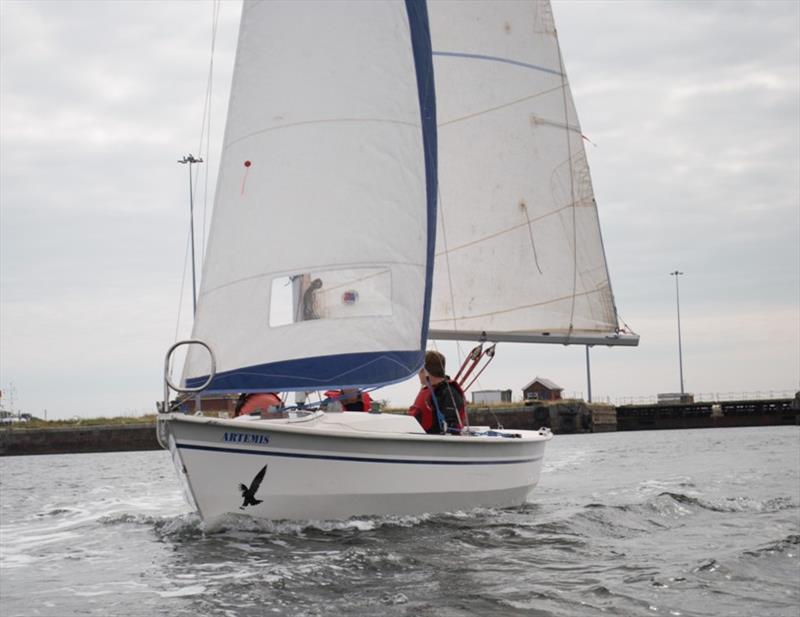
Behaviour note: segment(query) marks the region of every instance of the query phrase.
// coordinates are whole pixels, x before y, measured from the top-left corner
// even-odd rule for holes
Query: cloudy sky
[[[675,281],[668,273],[679,268],[685,388],[699,394],[796,390],[800,385],[800,5],[797,1],[702,1],[554,2],[556,23],[584,134],[594,143],[588,150],[616,304],[625,323],[642,336],[639,348],[592,349],[593,398],[647,397],[679,389]],[[171,342],[190,333],[190,280],[184,276],[188,229],[188,175],[176,159],[200,151],[214,9],[212,2],[1,0],[0,7],[0,379],[6,408],[13,388],[15,409],[51,418],[149,413],[161,394],[163,354]],[[519,389],[536,375],[548,377],[576,395],[587,394],[583,347],[504,345],[478,387]],[[234,0],[221,3],[216,43],[210,126],[211,147],[196,202],[198,231],[209,217],[240,7]],[[413,381],[378,392],[397,406],[409,403],[417,388]],[[457,352],[453,345],[439,345],[455,365]]]

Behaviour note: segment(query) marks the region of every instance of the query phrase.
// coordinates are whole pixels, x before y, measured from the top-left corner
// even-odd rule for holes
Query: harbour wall
[[[154,424],[127,425],[32,429],[17,428],[0,430],[0,456],[43,454],[84,453],[121,451],[149,450],[160,449],[156,437]]]
[[[753,426],[776,425],[793,425],[800,424],[800,393],[793,399],[774,399],[646,405],[625,405],[617,408],[617,430],[646,430]]]
[[[616,415],[612,406],[596,405],[589,405],[582,401],[573,400],[543,403],[521,407],[498,407],[478,406],[470,407],[469,414],[470,424],[474,426],[482,426],[501,427],[506,429],[535,430],[544,427],[551,429],[553,433],[560,434],[595,432],[604,432],[617,430]]]

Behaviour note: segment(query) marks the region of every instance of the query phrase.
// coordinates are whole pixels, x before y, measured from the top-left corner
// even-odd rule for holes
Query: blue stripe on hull
[[[541,460],[542,456],[524,459],[508,460],[484,460],[462,461],[426,460],[392,459],[384,458],[372,458],[336,455],[331,455],[296,453],[283,452],[267,450],[251,450],[213,446],[205,446],[189,444],[176,443],[177,448],[182,449],[255,455],[305,459],[311,459],[374,463],[399,464],[442,465],[501,465],[529,463]]]

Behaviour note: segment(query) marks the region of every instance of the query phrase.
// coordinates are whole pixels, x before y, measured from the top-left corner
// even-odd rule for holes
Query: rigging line
[[[470,114],[442,122],[438,124],[439,128],[452,124],[488,113],[496,111],[527,101],[531,100],[537,97],[557,91],[564,86],[560,85],[559,86],[545,90],[541,92],[514,100],[504,104],[489,108]]]
[[[465,355],[462,348],[461,341],[457,339],[455,342],[456,342],[456,346],[457,358],[460,366],[463,363]]]
[[[568,128],[565,131],[568,160],[568,164],[571,202],[572,206],[573,262],[573,289],[567,340],[571,334],[573,329],[574,315],[576,303],[577,281],[577,230],[576,226],[577,214],[575,204],[575,183],[572,154],[572,147],[570,141],[570,132]],[[555,39],[562,79],[562,99],[565,125],[568,125],[569,116],[568,115],[567,92],[568,83],[566,77],[563,61],[563,57],[556,38]]]
[[[201,130],[198,149],[202,152],[202,146],[207,117],[209,118],[208,123],[210,133],[210,116],[208,109],[211,94],[211,76],[213,72],[213,59],[220,4],[219,0],[215,0],[215,11],[212,20],[212,31],[211,64],[209,71],[206,96],[204,102],[203,116],[201,124]],[[182,273],[174,338],[174,342],[177,342],[180,328],[182,309],[187,273],[187,269],[191,244],[191,230],[187,234],[187,240]],[[207,200],[207,189],[208,175],[206,166],[206,186],[204,199],[203,222],[203,233],[202,242],[203,250],[201,256],[204,252],[205,228],[205,216]],[[193,190],[196,191],[199,178],[199,174],[194,179],[194,185]],[[172,368],[173,357],[170,360],[170,373]]]
[[[191,232],[187,230],[187,238],[181,282],[178,304],[175,333],[173,342],[177,342],[179,333],[181,319],[182,305],[184,294],[185,284],[187,276],[187,267],[189,256],[191,237]],[[174,359],[174,354],[170,356],[170,365],[169,370],[170,376],[172,371]]]
[[[209,66],[201,125],[201,129],[198,150],[202,156],[204,139],[206,144],[205,152],[204,187],[201,244],[200,254],[204,257],[205,251],[206,227],[208,199],[208,181],[209,177],[208,166],[208,158],[210,146],[211,112],[211,104],[213,89],[213,74],[216,39],[220,6],[219,0],[215,0],[212,4],[212,27]],[[195,188],[200,179],[198,174]]]
[[[458,331],[457,323],[455,317],[455,298],[453,285],[452,272],[450,267],[449,252],[447,248],[447,238],[445,218],[440,186],[437,186],[438,200],[438,211],[441,217],[441,221],[442,239],[444,244],[445,266],[447,272],[449,293],[453,318],[453,331]],[[460,349],[458,349],[459,357],[459,362],[461,362]]]
[[[631,333],[635,334],[635,332],[625,321],[620,314],[615,312],[615,313],[618,318],[622,323],[625,330]]]
[[[493,360],[495,356],[494,349],[496,344],[486,350],[487,352],[491,351],[491,355],[487,353],[488,359],[481,368],[472,380],[464,387],[465,391],[472,387],[473,384],[477,382],[479,388],[480,386],[479,377]]]
[[[208,205],[208,195],[210,147],[211,127],[211,109],[213,97],[213,80],[215,49],[221,3],[221,0],[215,0],[212,7],[212,33],[206,100],[204,112],[204,128],[206,136],[204,179],[204,194],[202,224],[201,245],[201,255],[204,259],[205,251],[205,243],[207,232],[206,228]],[[202,142],[200,147],[202,152]]]

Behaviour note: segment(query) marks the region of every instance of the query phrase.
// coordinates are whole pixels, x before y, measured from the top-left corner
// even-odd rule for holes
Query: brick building
[[[552,381],[537,376],[536,378],[526,385],[523,389],[523,401],[540,400],[561,400],[563,389]]]

